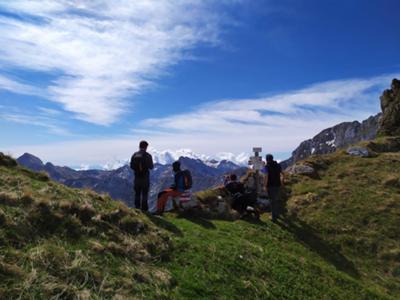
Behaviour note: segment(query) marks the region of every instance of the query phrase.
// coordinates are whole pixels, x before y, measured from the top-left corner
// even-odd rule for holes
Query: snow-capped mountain
[[[247,166],[249,157],[249,155],[245,153],[241,153],[237,155],[227,152],[216,153],[218,154],[211,156],[196,153],[190,149],[169,150],[159,151],[155,148],[149,147],[148,151],[153,157],[153,161],[155,164],[166,165],[170,165],[175,161],[182,157],[197,160],[199,160],[208,166],[215,168],[217,168],[223,163],[225,167],[228,161],[229,162],[237,166]],[[124,159],[115,159],[110,161],[106,163],[101,166],[89,166],[85,165],[73,169],[80,170],[96,169],[107,170],[114,170],[129,164],[130,158]]]
[[[56,166],[50,163],[44,164],[39,158],[27,153],[16,159],[20,164],[35,171],[44,171],[53,179],[68,186],[76,188],[91,188],[98,192],[105,192],[115,199],[119,199],[131,206],[133,205],[133,172],[127,164],[128,161],[116,161],[112,164],[106,164],[107,168],[113,168],[110,170],[75,170],[68,167],[64,167]],[[230,161],[223,160],[216,163],[216,166],[209,166],[200,159],[180,156],[179,159],[182,165],[182,169],[188,169],[192,172],[193,184],[192,192],[194,192],[214,187],[222,184],[224,175],[228,173],[234,173],[241,177],[247,171],[247,167],[241,167]],[[155,200],[159,192],[170,185],[173,180],[172,167],[168,164],[161,164],[156,162],[155,167],[150,174],[151,185],[150,190],[150,206],[154,207]],[[119,165],[119,168],[114,168]]]

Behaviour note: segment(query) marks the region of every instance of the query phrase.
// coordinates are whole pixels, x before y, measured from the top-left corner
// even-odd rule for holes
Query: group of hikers
[[[134,199],[136,208],[146,212],[149,210],[148,203],[148,198],[150,186],[150,172],[154,167],[152,156],[147,152],[148,144],[145,140],[139,143],[139,150],[133,154],[130,162],[130,166],[134,173],[134,189],[135,195]],[[274,159],[271,154],[266,154],[266,165],[261,171],[264,177],[263,187],[268,196],[270,202],[272,221],[276,222],[280,213],[280,191],[284,181],[283,174],[281,167]],[[248,190],[243,183],[239,181],[236,174],[231,174],[226,177],[223,188],[230,193],[232,200],[231,207],[243,216],[249,213],[254,213],[258,219],[260,212],[256,207],[257,199],[257,193],[253,190]],[[172,185],[159,193],[157,199],[156,212],[153,214],[162,215],[170,198],[175,199],[183,196],[187,191],[191,189],[193,183],[191,174],[189,170],[182,170],[179,160],[172,163],[172,169],[174,173],[174,181]]]

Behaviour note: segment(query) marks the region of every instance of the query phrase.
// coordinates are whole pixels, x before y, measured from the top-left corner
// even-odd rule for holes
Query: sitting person
[[[169,197],[173,197],[173,198],[181,196],[185,191],[191,188],[192,184],[192,178],[189,170],[181,170],[180,163],[179,161],[175,161],[172,165],[173,171],[175,173],[174,178],[174,182],[170,188],[164,190],[158,194],[157,207],[157,214],[162,215],[165,209]]]
[[[252,192],[246,192],[243,183],[237,181],[237,177],[236,174],[230,174],[230,182],[224,187],[228,190],[232,197],[232,208],[240,213],[241,217],[247,214],[247,207],[249,206],[255,209],[249,212],[255,212],[256,217],[259,217],[259,211],[255,208],[256,200],[255,194]]]

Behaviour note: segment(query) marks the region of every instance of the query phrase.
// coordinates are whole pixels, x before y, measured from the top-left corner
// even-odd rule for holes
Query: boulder
[[[379,125],[378,134],[385,136],[396,136],[400,135],[400,81],[397,79],[392,79],[391,89],[385,90],[380,98],[381,103],[382,115]]]
[[[312,176],[316,174],[316,172],[314,168],[310,166],[302,164],[295,164],[287,169],[287,171],[289,174],[293,174],[306,175]]]
[[[353,156],[366,157],[371,157],[372,155],[372,154],[368,148],[359,146],[352,146],[354,147],[349,147],[346,151],[349,155]]]

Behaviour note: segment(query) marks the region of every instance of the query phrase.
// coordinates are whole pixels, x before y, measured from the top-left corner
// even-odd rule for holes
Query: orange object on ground
[[[178,197],[183,193],[176,190],[171,189],[167,189],[159,193],[157,203],[157,212],[159,213],[163,213],[165,209],[165,207],[169,197]]]

